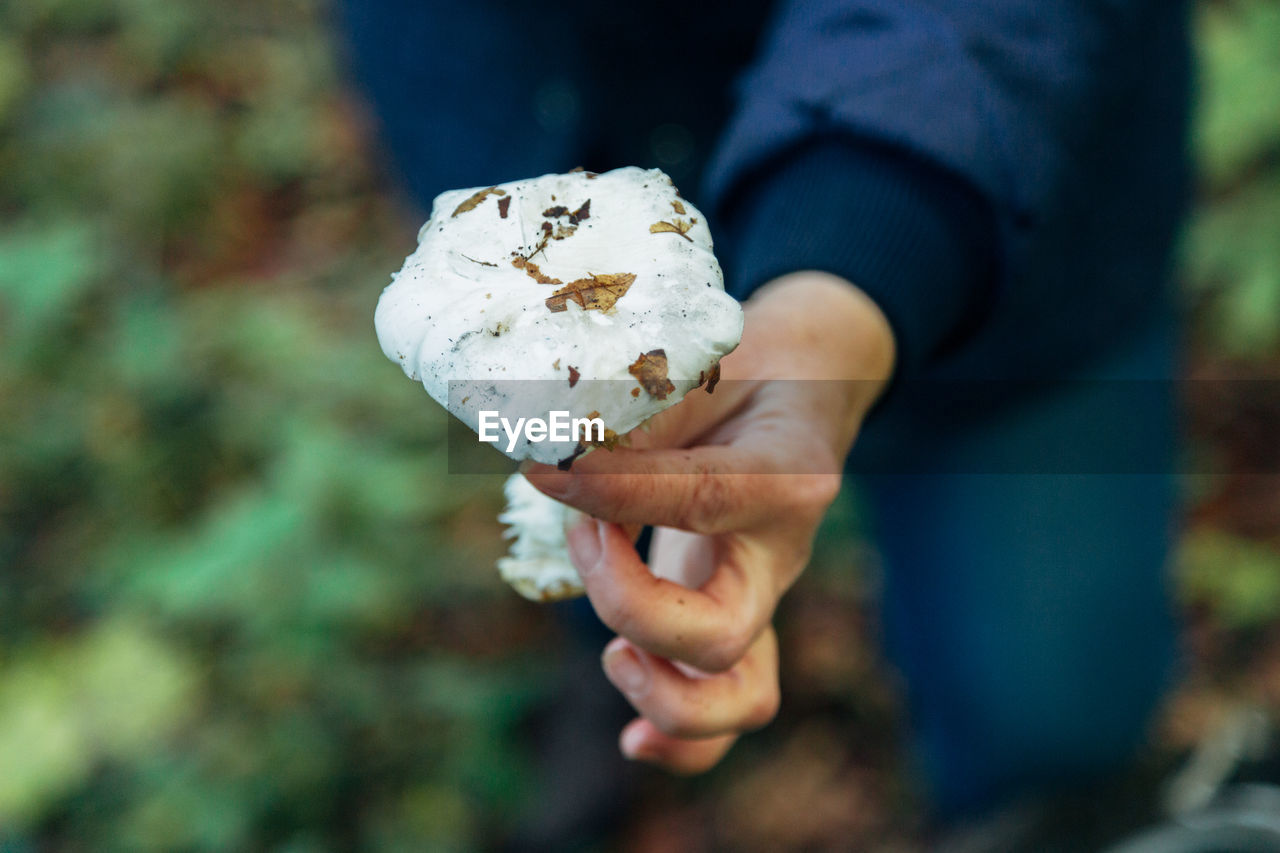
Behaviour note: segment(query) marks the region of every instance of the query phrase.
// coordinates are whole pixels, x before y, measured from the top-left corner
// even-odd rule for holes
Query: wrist
[[[895,366],[897,349],[893,330],[883,312],[870,297],[852,283],[836,275],[815,271],[801,271],[779,277],[761,286],[744,306],[746,316],[741,346],[722,361],[724,379],[749,380],[805,380],[786,383],[801,399],[814,428],[828,436],[836,453],[846,454],[863,418],[887,386]]]
[[[746,318],[740,352],[755,357],[750,365],[734,365],[735,371],[744,371],[743,378],[831,379],[864,381],[877,396],[891,377],[896,359],[896,343],[892,328],[877,304],[858,287],[837,275],[816,271],[801,271],[776,278],[760,287],[744,307]]]

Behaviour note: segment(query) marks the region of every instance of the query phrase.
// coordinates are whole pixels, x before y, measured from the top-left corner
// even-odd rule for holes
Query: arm
[[[841,460],[893,368],[908,376],[949,360],[962,374],[1047,376],[1119,334],[1158,283],[1176,215],[1180,169],[1179,12],[1148,3],[939,3],[926,5],[795,0],[785,5],[712,170],[710,184],[734,292],[750,299],[744,344],[724,362],[725,376],[746,380],[742,388],[675,406],[633,451],[586,456],[573,473],[531,471],[533,484],[609,523],[574,529],[570,545],[595,607],[620,636],[607,649],[605,667],[642,716],[623,732],[623,751],[679,770],[698,771],[715,763],[737,734],[767,720],[777,702],[776,657],[769,621],[778,599],[803,567],[818,520],[835,493]],[[659,524],[648,574],[616,524]],[[787,378],[858,379],[837,395]],[[1152,58],[1130,49],[1145,32]],[[1175,76],[1170,88],[1152,85],[1167,70]],[[637,664],[644,678],[626,679],[626,663]]]
[[[977,0],[973,2],[888,3],[877,0],[786,0],[741,88],[738,106],[709,170],[703,209],[713,218],[733,292],[741,298],[782,271],[823,268],[858,283],[884,310],[899,337],[899,366],[904,376],[926,370],[953,376],[1041,379],[1070,371],[1146,320],[1167,281],[1167,263],[1187,189],[1186,139],[1187,59],[1185,4],[1130,0]],[[947,259],[961,261],[976,277],[961,283],[949,277],[957,267],[935,262],[927,275],[930,246],[903,252],[932,223],[930,205],[967,193],[944,214],[966,250]],[[858,244],[842,256],[799,236],[842,228]],[[826,173],[803,181],[808,196],[773,188],[801,171]],[[817,145],[827,146],[820,171],[811,158]],[[913,184],[901,183],[908,169],[919,170]],[[830,146],[842,144],[843,167]],[[924,218],[911,211],[925,201]]]

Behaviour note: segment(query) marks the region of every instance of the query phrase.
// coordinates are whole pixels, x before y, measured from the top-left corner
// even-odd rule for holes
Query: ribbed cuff
[[[876,143],[843,138],[827,138],[807,143],[772,162],[736,188],[722,213],[720,242],[728,247],[724,257],[729,291],[741,299],[772,278],[809,268],[841,275],[867,293],[884,312],[894,330],[898,354],[897,376],[913,375],[979,323],[995,277],[996,225],[991,206],[978,191],[949,173],[907,153]]]

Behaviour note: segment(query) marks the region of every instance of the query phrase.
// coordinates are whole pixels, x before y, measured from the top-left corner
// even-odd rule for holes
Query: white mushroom
[[[537,601],[551,601],[571,598],[583,594],[582,582],[569,559],[564,530],[581,517],[582,513],[539,492],[522,474],[516,473],[505,482],[506,508],[497,518],[508,527],[505,536],[514,540],[507,556],[499,559],[497,564],[501,577],[526,598]]]
[[[695,388],[716,379],[719,360],[737,345],[743,327],[740,306],[726,294],[703,215],[679,194],[664,172],[630,167],[602,174],[580,171],[440,195],[419,235],[419,246],[380,297],[375,319],[382,350],[452,413],[510,457],[566,466],[591,446],[609,445]],[[507,484],[511,505],[503,516],[516,540],[502,574],[528,597],[543,599],[581,592],[563,549],[563,509],[527,484]],[[557,412],[565,431],[559,436],[511,428],[537,420],[554,424]],[[567,428],[575,419],[596,424],[588,435]]]

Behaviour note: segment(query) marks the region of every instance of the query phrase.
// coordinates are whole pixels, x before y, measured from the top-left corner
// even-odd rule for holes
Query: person
[[[779,704],[774,608],[804,567],[817,526],[847,469],[861,473],[886,567],[882,600],[885,654],[904,677],[916,761],[942,819],[981,814],[1028,792],[1086,783],[1120,768],[1136,748],[1176,661],[1176,636],[1165,575],[1173,514],[1173,419],[1168,383],[1176,364],[1168,263],[1187,194],[1187,4],[1140,0],[938,0],[929,4],[857,0],[752,0],[727,6],[664,0],[626,4],[350,0],[340,10],[355,74],[373,103],[402,180],[423,203],[444,189],[495,183],[578,166],[660,165],[707,212],[730,290],[746,301],[743,343],[723,361],[724,390],[693,397],[660,416],[631,449],[586,455],[567,472],[534,466],[526,474],[539,489],[593,516],[569,532],[571,552],[598,615],[617,635],[603,652],[604,669],[638,714],[619,736],[625,755],[687,774],[714,766],[740,734],[767,723]],[[646,567],[622,525],[656,527]]]

